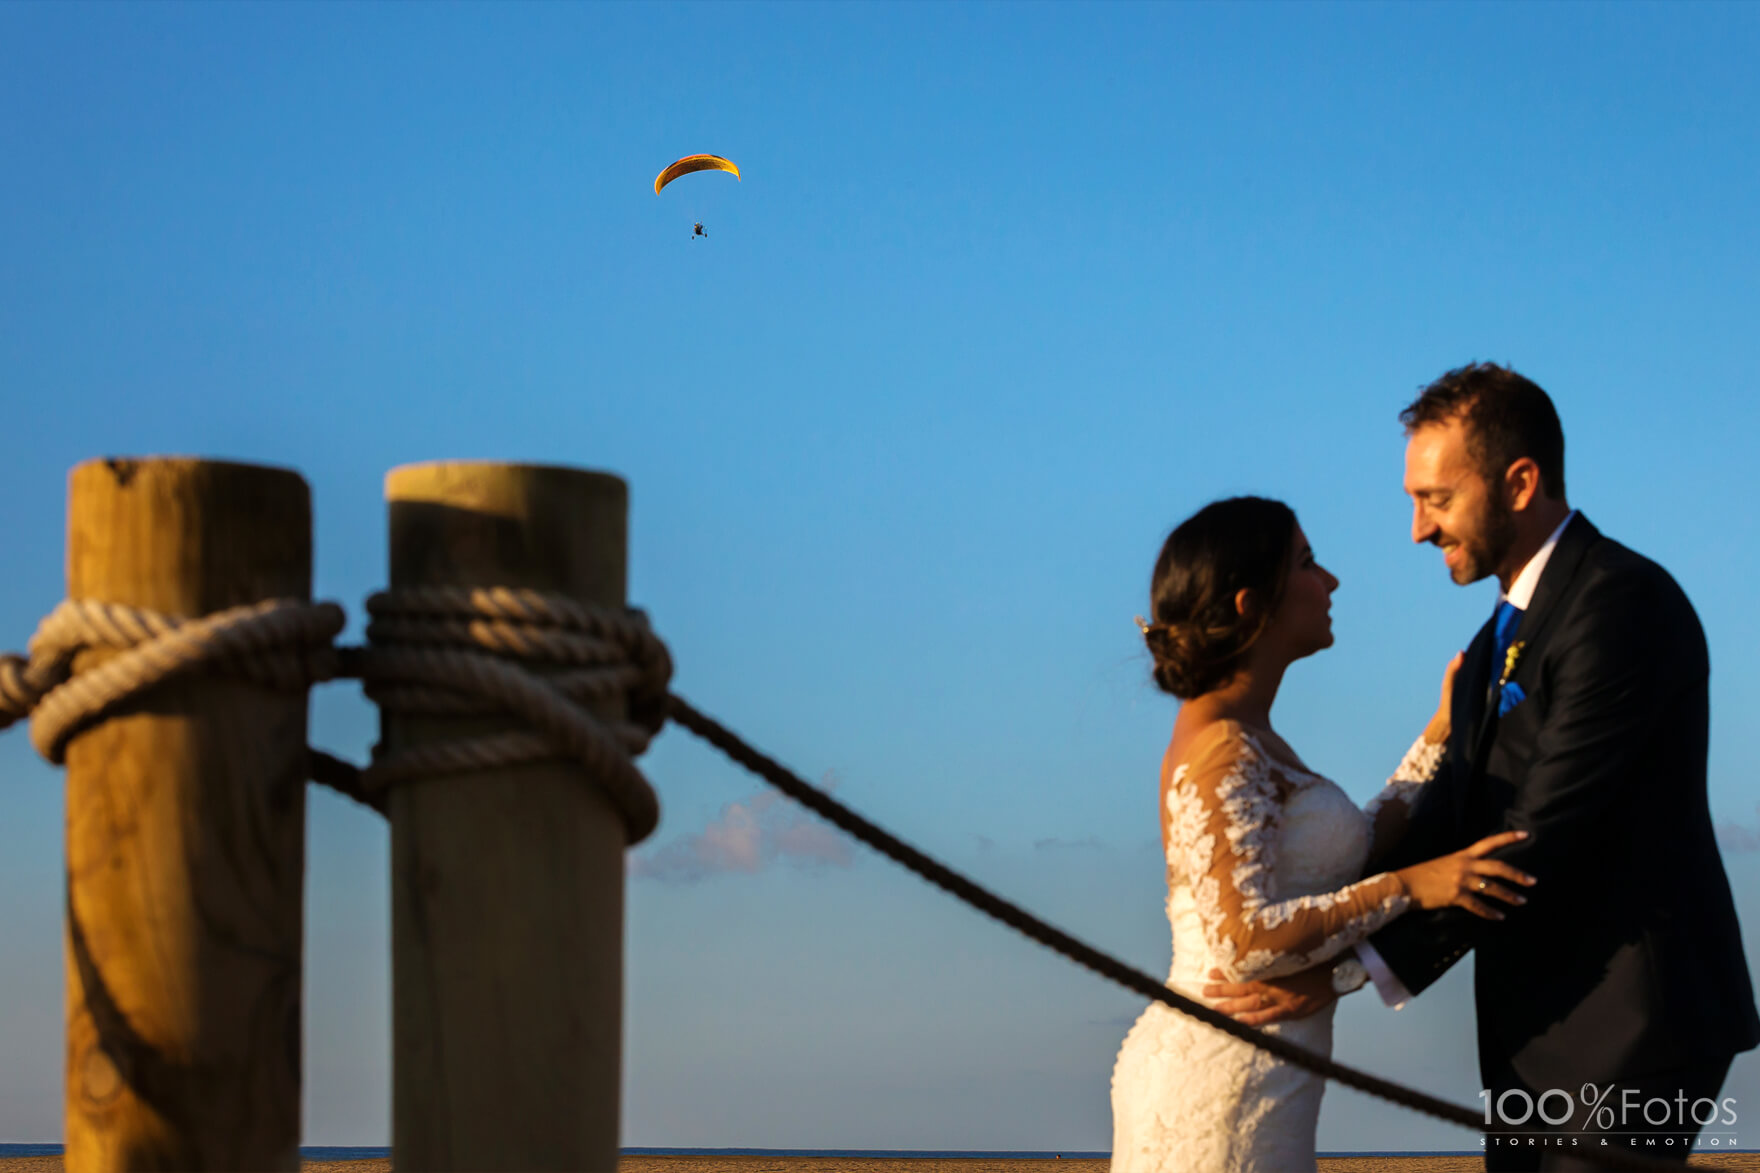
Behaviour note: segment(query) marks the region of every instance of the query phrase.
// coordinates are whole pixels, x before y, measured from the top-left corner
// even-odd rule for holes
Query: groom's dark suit
[[[1760,1025],[1729,886],[1717,848],[1707,802],[1708,656],[1703,630],[1687,597],[1664,569],[1602,535],[1580,514],[1564,528],[1513,638],[1522,645],[1512,678],[1526,697],[1500,718],[1491,700],[1505,664],[1496,663],[1491,622],[1471,643],[1455,685],[1447,765],[1421,792],[1404,839],[1374,869],[1396,868],[1451,852],[1502,829],[1527,830],[1530,838],[1495,854],[1538,878],[1527,903],[1497,923],[1454,908],[1409,914],[1371,937],[1372,946],[1414,995],[1474,948],[1480,1062],[1488,1087],[1509,1086],[1509,1072],[1533,1089],[1582,1087],[1721,1062],[1760,1043]]]

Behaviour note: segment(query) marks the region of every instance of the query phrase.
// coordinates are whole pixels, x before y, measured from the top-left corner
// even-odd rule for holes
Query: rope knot
[[[33,745],[52,763],[60,764],[73,736],[129,699],[165,681],[201,670],[241,677],[277,689],[302,690],[335,674],[335,655],[331,643],[344,624],[343,610],[334,603],[278,599],[240,606],[198,618],[186,618],[99,600],[69,599],[59,604],[40,624],[28,647],[28,656],[0,655],[0,729],[29,715]],[[121,653],[91,669],[73,670],[77,653],[98,647]]]
[[[431,716],[512,714],[532,728],[379,753],[360,781],[368,794],[414,778],[568,758],[579,761],[603,786],[623,816],[631,844],[645,837],[658,822],[658,798],[633,763],[665,723],[672,660],[641,611],[594,607],[557,594],[524,589],[426,587],[374,594],[368,601],[368,644],[344,670],[362,677],[368,695],[387,713]]]

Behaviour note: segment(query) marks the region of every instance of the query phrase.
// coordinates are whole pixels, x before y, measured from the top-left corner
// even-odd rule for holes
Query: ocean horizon
[[[1105,1151],[1063,1150],[903,1150],[803,1148],[750,1148],[728,1147],[709,1148],[626,1146],[620,1150],[621,1155],[650,1156],[760,1156],[830,1158],[916,1159],[1105,1159],[1111,1155]],[[303,1160],[324,1161],[390,1159],[392,1150],[387,1146],[301,1146],[300,1155]],[[1481,1156],[1482,1150],[1397,1150],[1327,1151],[1317,1154],[1324,1158]],[[63,1156],[63,1143],[16,1143],[0,1142],[0,1158]],[[1748,1153],[1760,1150],[1731,1149],[1723,1151]]]

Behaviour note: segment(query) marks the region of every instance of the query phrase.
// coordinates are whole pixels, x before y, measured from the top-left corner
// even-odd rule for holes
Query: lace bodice
[[[1263,740],[1234,722],[1208,729],[1170,779],[1166,795],[1168,912],[1173,929],[1174,955],[1170,984],[1199,999],[1212,967],[1238,978],[1284,975],[1331,958],[1399,914],[1408,904],[1402,886],[1392,874],[1358,878],[1376,837],[1397,835],[1416,790],[1437,772],[1443,748],[1421,741],[1409,751],[1390,782],[1365,809],[1359,811],[1337,785],[1269,751]],[[1112,1173],[1292,1173],[1316,1170],[1315,1137],[1324,1080],[1153,1002],[1132,1027],[1121,1048],[1111,1081],[1114,1122]],[[1316,1014],[1270,1024],[1264,1030],[1317,1053],[1331,1054],[1333,1005]]]
[[[1220,722],[1205,733],[1173,775],[1166,792],[1168,911],[1174,938],[1174,982],[1203,984],[1213,966],[1235,981],[1284,976],[1326,961],[1362,940],[1411,906],[1400,879],[1388,872],[1358,880],[1370,851],[1377,817],[1389,803],[1408,804],[1419,785],[1434,773],[1442,748],[1419,740],[1388,784],[1366,810],[1359,810],[1338,785],[1272,754],[1262,738],[1236,722]]]

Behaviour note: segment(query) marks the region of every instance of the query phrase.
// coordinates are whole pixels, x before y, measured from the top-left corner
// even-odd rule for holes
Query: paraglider
[[[680,158],[662,170],[654,181],[654,191],[658,196],[666,186],[681,176],[702,171],[722,171],[732,174],[736,180],[740,179],[739,169],[732,161],[720,156],[709,154],[698,154]],[[701,221],[693,225],[692,239],[700,237],[706,239],[707,234]]]
[[[684,157],[664,168],[656,178],[654,186],[657,195],[671,182],[683,175],[706,170],[716,170],[731,173],[738,181],[740,174],[737,165],[725,158],[710,154],[699,154]]]

